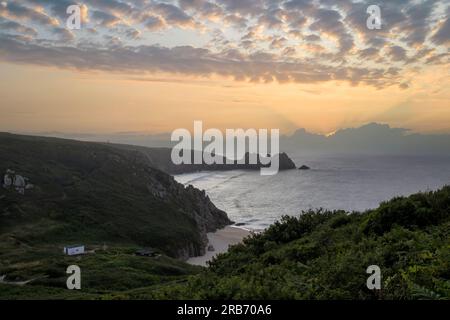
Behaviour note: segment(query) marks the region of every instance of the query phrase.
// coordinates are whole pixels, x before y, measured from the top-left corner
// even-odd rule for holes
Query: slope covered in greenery
[[[361,213],[323,210],[304,212],[298,217],[285,217],[262,233],[253,235],[216,258],[208,268],[194,267],[174,258],[204,250],[206,232],[230,223],[225,214],[216,208],[202,192],[178,184],[168,175],[148,165],[148,160],[141,152],[119,149],[113,146],[64,140],[0,134],[0,172],[10,169],[29,178],[35,187],[22,195],[11,189],[0,189],[0,299],[287,299],[450,299],[450,186],[437,191],[396,198],[380,205],[377,209]],[[73,264],[80,266],[82,273],[82,291],[66,290],[66,267]],[[382,290],[368,291],[366,268],[371,265],[379,265],[382,273]],[[62,246],[82,242],[91,251],[86,255],[71,257],[63,255]],[[134,251],[143,246],[155,247],[161,255],[153,258],[136,256]],[[28,280],[34,280],[22,286],[18,284]]]
[[[450,299],[450,186],[439,191],[416,194],[406,198],[401,197],[382,204],[377,209],[363,213],[353,213],[322,211],[306,212],[298,217],[285,217],[262,233],[247,238],[244,243],[233,247],[230,251],[217,257],[206,271],[190,279],[188,283],[167,288],[148,297],[171,298],[221,299]],[[365,271],[369,265],[379,265],[382,273],[382,290],[367,290],[366,281],[369,275]]]
[[[32,298],[69,299],[450,299],[450,186],[438,191],[397,198],[382,204],[377,209],[361,213],[332,212],[324,210],[305,212],[298,217],[285,217],[268,228],[265,232],[248,237],[243,243],[232,247],[229,252],[218,256],[207,268],[193,267],[166,257],[158,259],[135,257],[131,247],[101,249],[95,254],[79,257],[63,257],[53,251],[51,247],[33,251],[23,256],[21,251],[12,251],[2,257],[6,259],[0,271],[8,273],[10,277],[29,278],[44,275],[48,276],[22,287],[0,283],[0,299]],[[82,268],[83,282],[81,291],[72,291],[65,289],[66,276],[62,270],[69,264],[77,264]],[[366,289],[367,266],[377,264],[382,271],[382,289],[373,291]]]
[[[3,180],[3,175],[8,169],[29,178],[34,187],[21,195],[12,188],[6,189],[0,187],[0,240],[3,246],[9,246],[11,250],[49,245],[58,246],[62,252],[62,246],[81,243],[88,246],[98,244],[115,244],[153,247],[161,250],[168,255],[185,258],[190,255],[202,254],[206,245],[206,233],[223,227],[231,223],[224,212],[216,208],[202,192],[193,188],[186,188],[177,182],[170,176],[149,166],[147,158],[139,152],[119,149],[108,145],[59,139],[0,134],[0,174]]]

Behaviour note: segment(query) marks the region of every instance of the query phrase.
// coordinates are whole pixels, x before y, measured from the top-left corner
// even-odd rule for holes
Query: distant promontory
[[[262,163],[259,156],[257,156],[257,163],[251,165],[250,160],[251,154],[247,152],[242,160],[235,160],[230,163],[229,159],[223,157],[219,163],[213,164],[208,164],[204,163],[200,164],[193,164],[194,154],[201,151],[191,151],[191,164],[183,164],[177,165],[172,162],[171,155],[172,150],[169,148],[152,148],[127,145],[118,145],[118,147],[123,148],[137,150],[145,154],[152,166],[170,174],[179,174],[203,171],[218,171],[241,170],[259,170],[262,168],[271,166]],[[280,171],[296,169],[296,165],[288,155],[284,152],[273,156],[274,158],[278,158]]]

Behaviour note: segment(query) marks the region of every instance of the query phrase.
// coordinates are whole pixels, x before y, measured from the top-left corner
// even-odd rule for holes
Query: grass
[[[137,288],[159,286],[186,280],[189,275],[197,274],[202,268],[189,265],[179,260],[162,255],[154,258],[135,256],[136,247],[116,247],[104,249],[99,246],[95,253],[76,256],[68,256],[63,254],[61,248],[48,246],[44,247],[15,250],[8,250],[8,254],[3,254],[0,264],[0,274],[7,274],[7,281],[15,282],[39,278],[23,287],[11,284],[0,284],[0,299],[103,299],[113,293],[125,292]],[[82,291],[66,289],[66,281],[68,276],[65,272],[69,265],[77,265],[81,268]]]

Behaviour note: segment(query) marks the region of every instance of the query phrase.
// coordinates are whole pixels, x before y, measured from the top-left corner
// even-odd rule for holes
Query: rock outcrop
[[[190,186],[186,187],[178,182],[170,175],[154,167],[145,154],[135,150],[127,150],[108,145],[50,138],[24,136],[0,133],[0,172],[5,172],[9,167],[18,170],[29,178],[37,186],[29,196],[24,197],[11,190],[0,188],[0,197],[2,204],[0,211],[0,223],[3,233],[20,234],[23,242],[29,241],[37,245],[51,241],[52,245],[78,242],[87,244],[92,243],[124,244],[155,248],[169,255],[185,259],[204,254],[207,243],[206,234],[231,224],[225,212],[216,208],[204,192]],[[14,154],[14,160],[8,155]],[[7,185],[11,184],[7,178]]]
[[[182,209],[183,213],[187,215],[193,219],[198,227],[201,241],[200,245],[192,243],[178,250],[178,256],[182,259],[187,259],[191,257],[204,255],[208,244],[207,233],[215,231],[233,223],[228,217],[226,213],[215,206],[203,190],[200,190],[190,185],[185,186],[175,181],[173,177],[165,175],[164,177],[152,178],[147,186],[150,193],[168,203],[178,203]]]
[[[30,182],[29,184],[29,179],[21,175],[17,174],[13,170],[7,169],[3,179],[3,188],[8,189],[12,189],[19,193],[20,194],[24,195],[25,194],[25,190],[33,189],[34,187]]]
[[[172,162],[171,155],[172,150],[167,148],[152,148],[124,145],[114,145],[120,148],[138,151],[144,154],[152,166],[170,174],[179,174],[203,171],[218,171],[241,170],[260,170],[261,168],[271,166],[262,164],[258,156],[257,159],[257,163],[252,164],[250,160],[250,154],[246,153],[242,161],[234,160],[230,165],[225,157],[222,157],[220,163],[212,164],[208,164],[204,163],[200,164],[194,164],[194,154],[198,151],[191,151],[191,164],[183,164],[177,165]],[[281,153],[277,155],[279,162],[279,171],[296,169],[295,163],[292,161],[286,153]]]

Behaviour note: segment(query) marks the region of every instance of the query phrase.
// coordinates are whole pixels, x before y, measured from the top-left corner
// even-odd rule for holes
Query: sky
[[[142,0],[130,1],[108,0],[28,0],[0,1],[0,131],[96,133],[139,132],[154,133],[169,132],[177,128],[192,128],[194,120],[202,120],[205,127],[224,129],[229,128],[277,128],[286,134],[303,127],[312,132],[326,134],[342,128],[355,127],[374,121],[425,133],[450,133],[450,0],[435,1],[423,0],[313,0]],[[81,28],[77,30],[67,29],[67,8],[74,3],[80,7]],[[379,5],[381,17],[380,29],[367,28],[368,7],[372,5]]]

